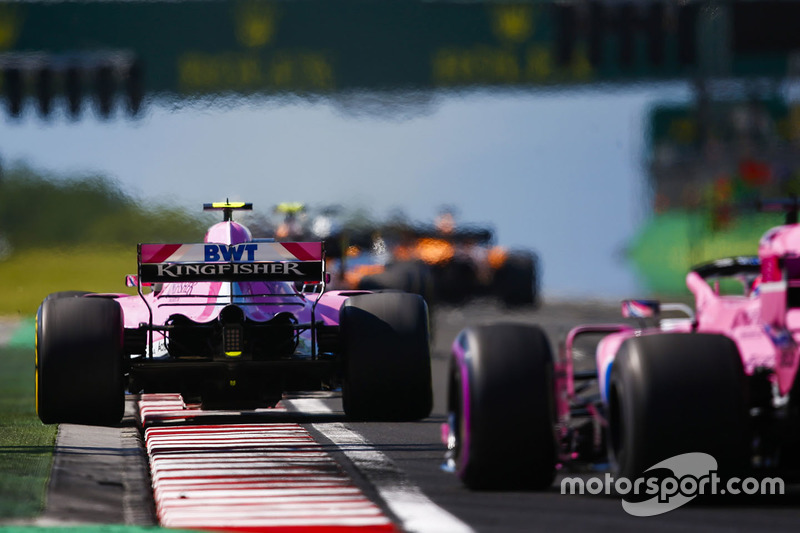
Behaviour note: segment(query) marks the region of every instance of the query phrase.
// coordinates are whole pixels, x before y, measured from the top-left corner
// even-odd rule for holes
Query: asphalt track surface
[[[502,532],[535,531],[797,531],[800,520],[800,488],[789,486],[784,496],[743,496],[696,500],[683,507],[657,517],[639,518],[626,514],[617,496],[560,494],[561,474],[548,492],[472,492],[462,487],[456,477],[441,470],[444,448],[440,441],[440,426],[444,419],[445,382],[450,344],[459,330],[468,325],[504,320],[542,324],[555,349],[571,326],[584,323],[617,321],[617,307],[601,303],[574,304],[549,302],[534,311],[509,311],[490,302],[478,302],[465,307],[437,309],[434,316],[433,361],[435,404],[432,417],[418,423],[349,423],[342,417],[340,400],[334,395],[317,395],[288,401],[289,409],[273,421],[300,423],[334,458],[368,497],[408,530]],[[156,523],[146,456],[134,417],[135,401],[131,397],[127,416],[119,428],[100,428],[72,425],[61,425],[46,513],[34,523],[41,525],[92,523],[152,525]],[[385,459],[377,462],[360,462],[351,445],[340,445],[334,428],[345,428],[360,441],[359,447]],[[405,487],[400,499],[408,500],[408,490],[427,502],[418,516],[409,516],[409,507],[394,501],[395,495],[386,484]],[[214,422],[246,423],[254,421],[254,414],[217,417]],[[292,411],[310,403],[326,408],[310,414]],[[497,438],[515,439],[514,425]],[[525,424],[525,413],[519,413],[519,424]],[[565,473],[587,478],[591,473]],[[265,422],[264,417],[255,417],[255,421]]]

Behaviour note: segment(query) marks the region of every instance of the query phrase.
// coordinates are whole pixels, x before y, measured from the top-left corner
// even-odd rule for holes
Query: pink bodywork
[[[596,352],[597,377],[603,401],[608,401],[607,383],[614,359],[622,343],[630,337],[663,333],[685,334],[693,331],[726,335],[736,343],[741,356],[745,373],[751,375],[758,367],[774,370],[772,378],[780,395],[788,394],[794,381],[800,361],[800,309],[787,308],[787,289],[800,285],[800,279],[786,279],[781,260],[800,256],[800,224],[775,227],[766,233],[760,242],[759,249],[761,275],[756,288],[745,295],[722,295],[696,272],[690,272],[686,278],[686,285],[695,297],[695,319],[663,321],[659,327],[637,329],[628,324],[587,325],[573,329],[568,336],[562,359],[557,368],[557,399],[559,415],[562,420],[569,417],[569,403],[574,394],[574,376],[572,372],[572,343],[578,335],[589,332],[608,333],[598,344]]]
[[[139,296],[119,295],[116,299],[122,307],[125,328],[138,328],[140,324],[149,322],[152,310],[152,324],[164,325],[171,315],[179,314],[199,323],[207,323],[217,319],[221,310],[228,304],[248,303],[240,307],[248,319],[261,322],[268,321],[279,313],[292,313],[300,323],[310,323],[315,302],[314,317],[328,325],[338,324],[340,307],[354,291],[331,291],[320,294],[299,292],[292,282],[177,282],[165,284],[158,290],[145,294],[143,298]],[[253,241],[250,231],[245,226],[233,221],[219,222],[211,227],[205,237],[204,242],[231,245]],[[163,334],[156,331],[153,335],[154,346],[163,340]],[[311,331],[307,330],[301,336],[309,337]]]

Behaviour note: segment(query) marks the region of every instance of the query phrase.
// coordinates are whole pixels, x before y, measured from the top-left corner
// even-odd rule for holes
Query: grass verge
[[[4,533],[143,533],[167,531],[157,526],[135,526],[114,524],[46,526],[7,525],[3,522],[33,519],[41,515],[45,508],[47,486],[50,479],[57,425],[42,425],[35,412],[34,360],[33,347],[33,320],[27,320],[21,324],[6,347],[0,347],[0,530]],[[176,533],[193,531],[189,530],[169,530]]]
[[[0,519],[19,519],[37,517],[42,511],[53,458],[53,449],[58,426],[41,424],[35,412],[33,336],[33,315],[44,297],[53,292],[65,290],[85,290],[97,292],[125,292],[124,275],[136,272],[136,247],[84,247],[67,249],[33,249],[20,251],[0,262],[0,316],[9,315],[24,319],[6,347],[0,348]]]
[[[124,283],[124,275],[137,273],[136,247],[93,247],[85,246],[66,249],[37,249],[23,250],[0,262],[0,292],[3,296],[0,300],[0,316],[30,317],[35,315],[37,309],[44,297],[53,292],[68,290],[83,290],[95,292],[126,292],[132,295],[135,291],[126,287]]]
[[[22,348],[18,342],[14,347],[0,348],[0,519],[32,518],[39,515],[44,508],[45,494],[53,459],[53,450],[57,428],[55,425],[47,426],[41,424],[35,412],[34,357],[32,344]]]

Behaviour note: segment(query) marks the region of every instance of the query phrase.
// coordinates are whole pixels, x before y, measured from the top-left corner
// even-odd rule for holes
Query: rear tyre
[[[459,336],[454,347],[449,386],[450,435],[455,437],[451,453],[458,475],[466,486],[472,489],[545,489],[551,485],[555,476],[556,456],[555,414],[552,353],[545,335],[539,327],[521,324],[496,324],[465,329]]]
[[[628,339],[622,345],[612,365],[609,386],[610,459],[616,476],[634,479],[659,462],[679,454],[697,452],[709,453],[717,460],[720,472],[730,474],[742,471],[748,463],[747,426],[748,392],[740,356],[735,343],[725,336],[708,334],[656,334]]]
[[[463,303],[476,296],[479,291],[478,277],[475,266],[472,262],[460,259],[459,258],[434,266],[434,296],[436,300],[454,305]]]
[[[425,301],[418,295],[398,292],[360,295],[349,298],[342,307],[340,319],[344,360],[343,405],[348,417],[355,420],[381,420],[404,421],[421,419],[429,416],[433,403],[427,311]]]
[[[496,295],[507,307],[529,306],[537,304],[539,299],[537,263],[536,257],[532,254],[513,253],[507,260],[494,274],[494,286]]]
[[[122,311],[118,303],[111,299],[58,296],[46,298],[38,310],[36,330],[36,405],[40,420],[45,424],[69,422],[96,425],[115,425],[121,421],[124,411],[123,341]]]

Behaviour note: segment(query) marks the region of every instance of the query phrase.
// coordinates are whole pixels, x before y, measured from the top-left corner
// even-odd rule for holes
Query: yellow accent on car
[[[215,202],[211,204],[213,208],[240,208],[245,206],[245,202]]]
[[[229,352],[225,352],[225,355],[229,357],[237,357],[241,356],[242,352],[240,351],[227,351]]]
[[[289,214],[295,214],[300,212],[305,209],[305,204],[298,202],[282,202],[275,207],[275,210],[280,213]]]

